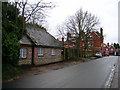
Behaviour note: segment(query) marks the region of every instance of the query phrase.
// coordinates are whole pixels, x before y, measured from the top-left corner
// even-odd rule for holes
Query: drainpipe
[[[32,45],[32,65],[36,65],[34,63],[34,45]]]

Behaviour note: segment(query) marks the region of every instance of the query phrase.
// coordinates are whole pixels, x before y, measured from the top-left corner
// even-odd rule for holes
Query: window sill
[[[52,55],[50,56],[54,56],[56,55]]]
[[[44,57],[44,55],[38,55],[38,57]]]
[[[21,59],[26,59],[28,57],[18,57]]]

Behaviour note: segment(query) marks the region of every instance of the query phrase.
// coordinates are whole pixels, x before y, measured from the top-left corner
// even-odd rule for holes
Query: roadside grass
[[[69,66],[75,64],[79,63],[77,62],[82,62],[80,63],[84,62],[95,59],[96,58],[91,59],[90,57],[81,58],[83,57],[72,57],[74,58],[69,58],[69,60],[64,60],[60,62],[55,62],[57,63],[43,65],[37,66],[26,65],[18,66],[13,66],[9,64],[2,65],[2,79],[6,81],[11,81],[15,79],[19,78],[19,75],[26,74],[28,76],[29,76],[34,73],[38,72],[42,72],[46,70],[47,68],[54,67]]]
[[[9,64],[6,64],[2,66],[2,79],[5,80],[9,80],[13,78],[15,78],[16,75],[22,73],[23,71],[20,67],[16,66],[13,66]]]

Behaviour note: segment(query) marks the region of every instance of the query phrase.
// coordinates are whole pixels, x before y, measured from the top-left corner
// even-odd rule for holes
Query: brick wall
[[[36,65],[49,63],[61,61],[62,60],[61,55],[61,49],[56,48],[55,51],[55,55],[51,55],[51,49],[53,48],[43,48],[43,56],[38,56],[38,47],[34,47],[34,64]],[[27,50],[27,57],[25,58],[19,58],[19,65],[26,64],[33,64],[31,63],[32,61],[32,48],[27,46],[21,46],[21,48],[26,48]]]
[[[101,44],[100,37],[98,37],[94,32],[92,33],[93,37],[93,47],[101,47]]]
[[[93,38],[88,40],[88,42],[92,42],[92,45],[94,46],[88,46],[88,49],[94,51],[101,52],[101,44],[100,37],[99,36],[94,33],[96,32],[92,32],[90,36],[89,35],[89,39],[92,34],[93,36]]]
[[[35,54],[34,59],[34,64],[39,65],[37,64],[42,64],[55,62],[60,61],[62,60],[61,55],[61,49],[57,49],[56,47],[55,51],[55,55],[51,55],[51,49],[53,48],[43,48],[43,54],[44,52],[43,56],[38,56],[38,47],[35,47],[34,50],[34,56]]]

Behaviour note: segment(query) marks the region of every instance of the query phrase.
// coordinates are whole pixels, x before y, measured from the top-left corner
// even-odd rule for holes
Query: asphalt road
[[[9,83],[3,83],[3,88],[103,88],[105,86],[106,82],[107,81],[111,70],[113,66],[113,65],[118,63],[118,57],[116,56],[108,56],[110,57],[105,57],[101,58],[91,61],[87,62],[72,66],[57,70],[41,74],[22,78]]]

